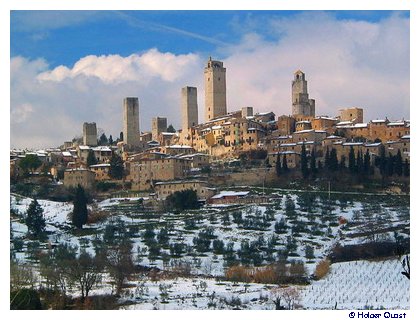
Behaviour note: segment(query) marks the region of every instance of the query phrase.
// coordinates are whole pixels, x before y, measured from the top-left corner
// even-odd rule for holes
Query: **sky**
[[[245,106],[253,106],[255,112],[273,111],[277,116],[291,114],[291,83],[294,71],[301,69],[306,75],[310,99],[316,99],[316,115],[337,116],[342,108],[355,106],[364,108],[365,121],[387,117],[391,120],[410,119],[410,11],[10,11],[10,139],[12,148],[36,148],[55,147],[82,134],[82,122],[96,122],[100,132],[117,137],[122,130],[122,103],[125,96],[137,96],[140,101],[140,131],[150,131],[152,117],[163,116],[179,130],[181,123],[180,106],[181,88],[188,85],[198,87],[199,120],[203,121],[203,71],[207,59],[222,60],[227,70],[227,95],[228,111],[233,111]]]

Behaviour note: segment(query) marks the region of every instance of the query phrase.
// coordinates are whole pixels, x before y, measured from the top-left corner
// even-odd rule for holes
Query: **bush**
[[[252,276],[249,270],[250,269],[243,266],[232,266],[225,271],[225,276],[228,281],[239,282],[247,282],[245,283],[251,282],[252,278]]]
[[[256,269],[253,276],[256,283],[275,284],[279,283],[278,282],[278,276],[273,266],[268,266],[264,268],[260,268]]]
[[[324,259],[317,264],[314,275],[317,280],[321,279],[328,273],[330,269],[331,261],[328,259]]]
[[[189,190],[177,191],[170,195],[166,198],[166,203],[168,207],[177,211],[181,211],[189,209],[196,209],[200,206],[199,205],[198,199],[196,191],[195,191],[191,189],[187,189]]]

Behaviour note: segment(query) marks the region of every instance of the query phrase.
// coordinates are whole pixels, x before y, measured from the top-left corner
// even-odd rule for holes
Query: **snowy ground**
[[[138,199],[126,199],[122,198],[108,199],[97,204],[97,209],[109,212],[112,221],[118,218],[125,222],[126,226],[138,228],[138,232],[132,237],[135,260],[142,265],[165,267],[161,257],[151,259],[148,248],[142,237],[146,225],[152,224],[157,234],[163,228],[169,228],[169,243],[183,243],[190,247],[190,251],[183,254],[183,259],[191,262],[193,275],[222,276],[226,267],[223,255],[213,253],[211,246],[209,251],[197,254],[193,242],[199,231],[210,226],[218,240],[233,243],[235,250],[239,250],[243,241],[254,241],[260,238],[265,242],[260,251],[264,252],[268,240],[275,236],[273,258],[277,259],[278,252],[285,249],[287,237],[293,236],[297,245],[295,252],[289,256],[289,261],[296,260],[304,262],[308,275],[312,274],[317,262],[324,258],[335,244],[352,244],[366,242],[365,231],[374,228],[380,237],[392,239],[396,229],[403,237],[409,237],[409,201],[402,197],[362,197],[328,201],[315,196],[308,201],[300,194],[287,194],[276,192],[268,205],[212,206],[178,215],[171,213],[159,214],[142,212],[138,207]],[[313,282],[308,286],[300,288],[303,308],[316,309],[333,309],[337,302],[337,308],[409,308],[409,283],[400,273],[400,266],[397,261],[374,262],[358,262],[332,264],[330,274],[323,280]],[[201,278],[194,279],[165,280],[154,283],[146,279],[131,284],[138,289],[130,290],[127,297],[133,304],[126,308],[153,309],[200,309],[216,303],[217,308],[273,309],[274,305],[270,300],[269,286],[257,284],[240,284],[235,287],[232,283],[220,284],[214,280]],[[65,242],[77,245],[93,253],[92,240],[103,232],[106,222],[86,226],[84,235],[75,236],[71,231],[68,216],[73,207],[71,203],[38,200],[43,208],[51,243]],[[11,195],[11,208],[18,213],[11,221],[11,233],[14,239],[20,239],[26,243],[22,251],[13,253],[18,259],[31,261],[26,248],[30,242],[26,237],[27,230],[23,217],[32,199]],[[232,220],[239,211],[243,219],[267,219],[268,224],[262,228],[247,227]],[[297,218],[289,220],[284,207],[288,198],[293,201]],[[282,219],[286,219],[287,231],[276,234],[274,225]],[[314,258],[305,258],[305,249],[308,245],[314,248]],[[299,223],[307,229],[296,233],[291,231]],[[195,220],[195,229],[187,228],[185,220]],[[263,264],[269,263],[267,254],[263,253]],[[170,254],[169,250],[163,246],[161,253]],[[101,288],[109,293],[110,287]],[[340,218],[347,221],[339,224]],[[140,289],[138,283],[145,283]],[[213,290],[217,297],[212,297]],[[228,221],[223,220],[227,215]]]

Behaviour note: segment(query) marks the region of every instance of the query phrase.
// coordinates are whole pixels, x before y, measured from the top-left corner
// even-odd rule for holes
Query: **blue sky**
[[[209,55],[224,62],[227,68],[228,110],[232,111],[244,105],[253,106],[256,111],[273,111],[278,115],[290,113],[290,81],[295,70],[302,69],[307,75],[310,96],[317,101],[317,114],[335,116],[340,107],[357,106],[365,108],[365,120],[387,117],[391,119],[409,118],[409,12],[383,11],[110,11],[11,11],[11,147],[31,147],[54,146],[81,134],[82,122],[93,121],[109,135],[117,136],[122,128],[121,102],[124,96],[132,95],[140,97],[141,130],[149,130],[152,116],[166,116],[175,127],[180,127],[179,106],[180,89],[187,84],[199,87],[199,109],[203,99],[202,74],[204,64]],[[47,128],[45,121],[52,121],[60,125],[59,133]]]
[[[252,28],[252,31],[257,32],[267,40],[273,40],[269,29],[264,25],[267,19],[290,17],[301,14],[301,11],[145,11],[35,11],[12,11],[11,16],[11,57],[19,55],[34,59],[41,57],[46,59],[52,67],[62,64],[69,66],[84,56],[92,54],[96,55],[111,54],[129,55],[134,52],[141,52],[150,48],[154,47],[163,52],[168,51],[177,54],[183,54],[191,52],[199,52],[209,56],[221,46],[238,43],[242,34]],[[339,20],[352,20],[376,22],[386,18],[396,13],[392,11],[326,11]],[[403,16],[408,17],[409,11],[399,13]]]

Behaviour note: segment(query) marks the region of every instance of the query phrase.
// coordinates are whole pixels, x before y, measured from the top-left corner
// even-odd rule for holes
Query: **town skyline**
[[[150,13],[154,20],[148,24],[138,16],[145,12],[116,12],[127,33],[139,30],[150,36],[159,34],[155,47],[127,48],[125,52],[110,49],[101,53],[94,50],[88,55],[75,49],[74,58],[54,59],[52,52],[49,57],[25,56],[24,50],[19,50],[19,43],[32,34],[34,43],[46,44],[56,38],[60,32],[70,34],[77,39],[75,29],[89,28],[93,22],[109,23],[117,18],[89,16],[88,12],[75,17],[62,20],[59,26],[44,26],[44,30],[14,29],[14,25],[25,12],[11,13],[11,147],[52,147],[81,134],[83,122],[95,122],[108,135],[118,135],[122,128],[122,102],[124,97],[135,96],[140,99],[140,131],[150,131],[152,117],[163,116],[177,129],[181,129],[181,87],[193,86],[198,88],[199,123],[204,122],[204,67],[209,55],[225,63],[227,78],[227,112],[234,111],[246,106],[253,107],[256,113],[273,111],[278,116],[291,114],[291,82],[295,71],[299,69],[306,73],[311,97],[317,101],[317,115],[338,116],[340,108],[359,107],[365,109],[365,121],[387,117],[391,120],[409,119],[409,12],[382,12],[370,11],[364,16],[345,12],[293,12],[271,11],[262,13],[254,12],[215,12],[219,20],[230,21],[231,29],[229,35],[236,34],[240,40],[235,43],[228,36],[218,33],[212,37],[198,31],[192,32],[170,24],[182,24],[181,17],[184,13],[179,11],[168,13],[164,11]],[[204,17],[203,24],[210,22],[208,11],[197,11],[192,14]],[[271,30],[261,29],[262,19],[269,19]],[[57,126],[48,129],[45,123],[52,120]],[[179,46],[179,39],[185,39],[184,47]],[[114,12],[106,12],[109,17]],[[52,118],[46,120],[45,114]]]

